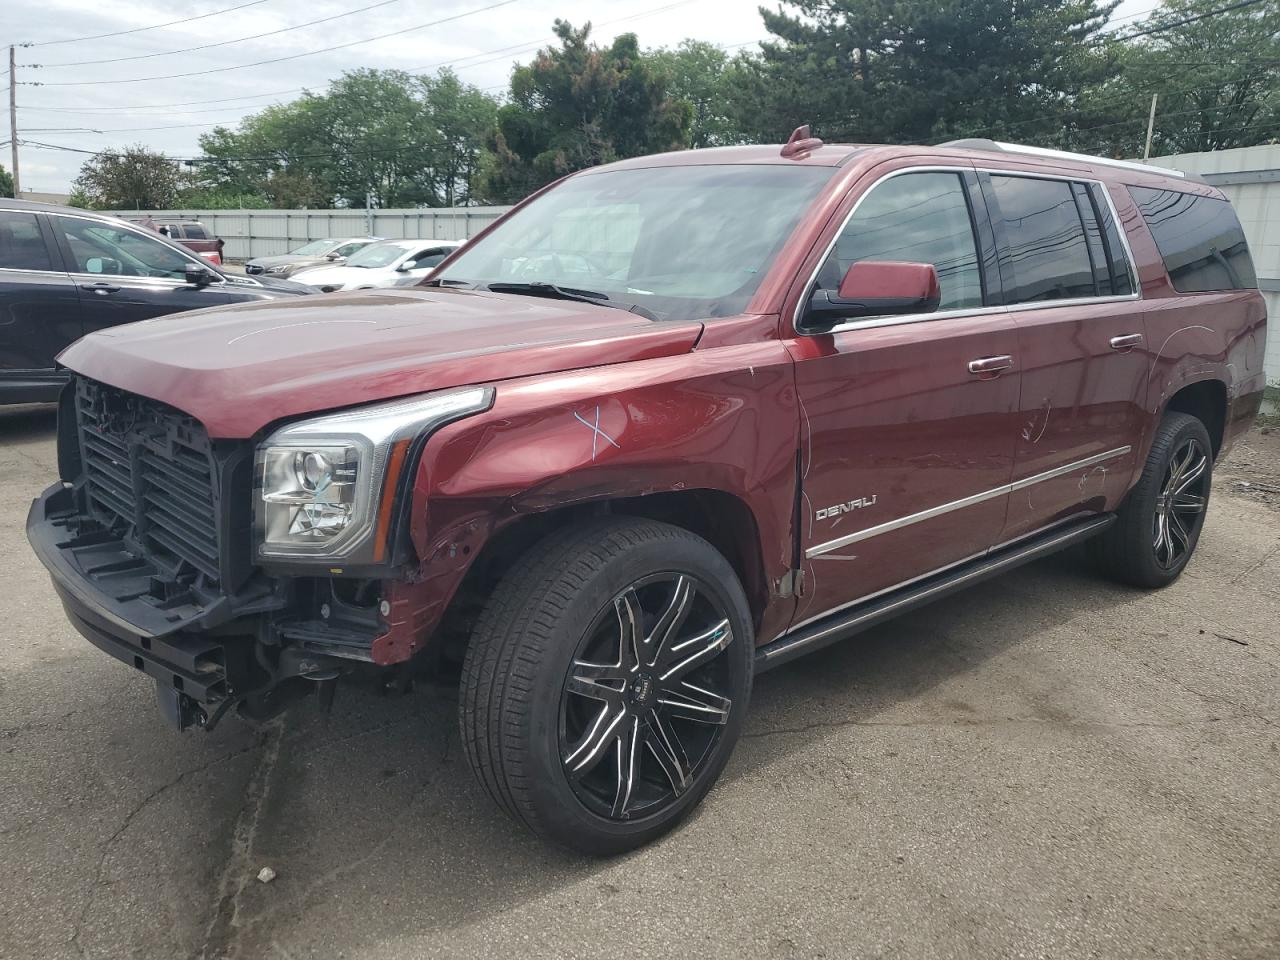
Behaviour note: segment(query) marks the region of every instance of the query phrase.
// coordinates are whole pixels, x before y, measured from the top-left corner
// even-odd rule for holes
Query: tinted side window
[[[363,242],[356,242],[344,245],[331,252],[336,255],[343,257],[347,257],[359,250],[368,243]]]
[[[836,289],[851,264],[861,261],[903,261],[933,264],[939,276],[942,310],[981,306],[983,299],[977,244],[960,174],[932,172],[898,175],[880,184],[863,198],[841,233],[830,255],[818,273],[819,289]]]
[[[204,240],[210,237],[203,226],[198,224],[185,224],[183,227],[184,234],[186,239]]]
[[[47,247],[34,214],[4,211],[0,211],[0,269],[51,270],[52,265]]]
[[[1227,201],[1168,190],[1130,187],[1130,192],[1142,212],[1163,259],[1175,289],[1182,293],[1257,287],[1257,279],[1244,234],[1237,217]]]
[[[55,229],[64,235],[72,255],[74,272],[108,275],[184,279],[186,265],[191,261],[166,245],[143,234],[118,228],[106,223],[62,217],[54,217]]]
[[[1009,248],[1009,262],[1003,265],[1007,288],[1012,277],[1012,289],[1007,289],[1007,303],[1018,303],[1095,296],[1094,280],[1085,231],[1069,182],[1025,177],[993,175],[991,180]]]

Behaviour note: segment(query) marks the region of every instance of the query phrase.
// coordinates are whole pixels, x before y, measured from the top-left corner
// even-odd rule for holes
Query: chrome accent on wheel
[[[1170,459],[1156,502],[1153,523],[1153,548],[1157,562],[1162,569],[1171,569],[1181,562],[1190,549],[1203,517],[1207,502],[1206,483],[1210,466],[1209,456],[1196,438],[1189,438],[1180,445]]]
[[[685,793],[710,758],[732,711],[727,660],[722,655],[735,639],[726,611],[692,576],[666,572],[644,578],[620,592],[594,620],[566,672],[560,712],[560,757],[569,785],[586,806],[599,815],[620,821],[658,812]]]

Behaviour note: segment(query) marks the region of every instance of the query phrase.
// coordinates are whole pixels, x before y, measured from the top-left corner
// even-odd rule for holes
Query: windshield
[[[706,165],[614,170],[574,177],[531,202],[482,239],[470,244],[436,281],[469,286],[533,282],[600,294],[621,305],[637,305],[661,319],[685,320],[732,315],[744,310],[784,242],[811,201],[834,172],[833,168],[774,165]]]
[[[304,256],[313,255],[320,255],[326,253],[334,244],[334,240],[324,239],[312,241],[292,251],[292,255]]]
[[[347,260],[345,265],[349,267],[372,268],[387,267],[406,254],[409,248],[399,244],[381,243],[376,243],[365,247],[353,255]]]

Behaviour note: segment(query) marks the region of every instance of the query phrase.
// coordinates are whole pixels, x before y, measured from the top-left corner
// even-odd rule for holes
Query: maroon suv
[[[573,175],[531,197],[447,260],[424,285],[204,310],[193,322],[147,322],[88,335],[60,356],[75,377],[61,399],[59,478],[32,506],[27,532],[75,626],[92,644],[153,678],[170,721],[212,727],[232,705],[260,717],[298,693],[366,675],[401,685],[412,668],[461,662],[461,738],[472,767],[499,805],[542,835],[585,851],[615,853],[652,839],[679,822],[715,783],[742,728],[754,674],[1021,563],[1086,539],[1104,573],[1139,587],[1164,587],[1186,567],[1203,526],[1214,464],[1255,418],[1263,388],[1264,308],[1239,222],[1218,189],[1168,171],[974,140],[942,147],[824,145],[799,131],[788,145],[710,149],[629,160]]]

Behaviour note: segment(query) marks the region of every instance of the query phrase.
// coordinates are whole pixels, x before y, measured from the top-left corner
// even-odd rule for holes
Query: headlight
[[[287,265],[275,265],[268,268],[265,272],[268,274],[281,274],[286,273],[288,268]]]
[[[403,467],[413,441],[454,420],[488,409],[495,395],[491,387],[476,387],[370,406],[287,425],[269,436],[256,453],[254,510],[258,555],[265,558],[309,559],[353,564],[380,563],[386,556],[392,508]]]

